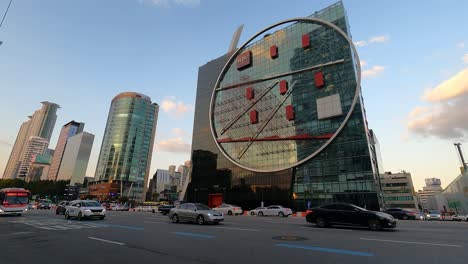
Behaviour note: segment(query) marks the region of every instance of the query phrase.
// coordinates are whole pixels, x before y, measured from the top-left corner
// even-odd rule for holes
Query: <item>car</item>
[[[135,209],[135,211],[142,212],[150,212],[155,213],[156,211],[156,209],[151,206],[145,206],[139,205],[141,206],[137,206]]]
[[[223,213],[210,209],[209,207],[203,204],[199,203],[185,203],[171,209],[168,216],[172,221],[173,223],[186,222],[184,221],[191,222],[195,222],[201,225],[208,223],[217,224],[223,221],[224,217]]]
[[[70,201],[63,201],[59,202],[56,208],[56,213],[57,215],[61,214],[65,214],[66,208],[70,203]]]
[[[104,219],[106,215],[106,210],[99,202],[92,200],[75,200],[70,203],[66,208],[65,215],[65,219],[69,219],[72,217],[76,217],[80,221],[86,218],[93,218]]]
[[[51,208],[50,204],[48,203],[39,203],[41,204],[37,205],[37,209],[40,210],[50,210]]]
[[[221,212],[225,215],[242,215],[243,211],[241,207],[233,205],[227,204],[222,204],[219,206],[212,209],[219,212]]]
[[[442,220],[441,213],[438,211],[434,210],[430,210],[425,213],[425,220],[429,220],[427,221],[434,220]]]
[[[115,205],[112,209],[112,210],[119,211],[129,211],[129,207],[121,204],[119,204]]]
[[[257,215],[259,211],[262,211],[266,209],[266,207],[258,207],[250,211],[250,215]]]
[[[158,211],[162,214],[165,215],[169,214],[170,210],[176,206],[173,205],[161,205],[158,207]]]
[[[452,214],[448,212],[445,212],[441,213],[441,220],[444,221],[453,221],[453,214]]]
[[[274,216],[287,217],[290,215],[292,215],[292,211],[290,208],[286,208],[280,205],[272,205],[262,209],[258,210],[257,215],[260,216]]]
[[[452,220],[455,221],[468,221],[468,215],[463,215],[455,214],[454,216],[453,214]]]
[[[396,228],[396,221],[394,217],[386,213],[368,210],[349,203],[334,203],[311,209],[309,213],[306,216],[306,221],[310,223],[314,223],[321,228],[328,227],[332,225],[342,225],[365,226],[374,231],[378,231],[384,228]]]
[[[393,216],[393,217],[397,219],[408,220],[416,220],[416,214],[412,211],[406,210],[399,208],[390,208],[385,211],[385,213],[386,213]]]

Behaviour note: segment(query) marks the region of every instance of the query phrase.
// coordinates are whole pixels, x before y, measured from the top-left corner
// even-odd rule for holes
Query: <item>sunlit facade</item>
[[[95,175],[96,181],[121,181],[125,189],[121,195],[130,197],[136,199],[142,199],[148,182],[153,147],[159,107],[156,103],[152,103],[150,97],[134,92],[125,92],[116,96],[112,101],[108,117]]]

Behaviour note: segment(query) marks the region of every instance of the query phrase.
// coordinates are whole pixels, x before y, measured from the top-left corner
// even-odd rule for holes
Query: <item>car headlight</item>
[[[106,209],[103,209],[102,212],[105,213],[106,211]]]
[[[85,209],[84,212],[92,213],[91,212],[91,210],[87,209]]]
[[[4,212],[1,208],[0,211],[0,212]]]
[[[212,216],[212,214],[211,213],[207,213],[208,216]]]

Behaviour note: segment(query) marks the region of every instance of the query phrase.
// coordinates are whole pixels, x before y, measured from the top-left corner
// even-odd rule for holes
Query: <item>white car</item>
[[[265,210],[267,208],[265,207],[257,207],[257,208],[250,211],[250,215],[257,215],[259,211]]]
[[[468,215],[454,215],[452,218],[453,221],[468,221]]]
[[[71,217],[75,217],[80,221],[85,218],[97,218],[101,220],[105,218],[106,212],[105,208],[98,202],[93,200],[75,200],[70,203],[69,206],[66,206],[65,219],[70,219]]]
[[[157,210],[158,209],[151,206],[137,206],[135,209],[135,211],[142,212],[150,212],[155,213]]]
[[[219,206],[212,209],[212,210],[216,211],[221,212],[225,215],[241,215],[243,212],[242,208],[238,206],[227,204],[223,204]]]
[[[290,215],[292,215],[292,211],[290,208],[286,208],[280,205],[273,205],[264,209],[258,210],[257,215],[260,216],[277,216],[286,217]]]

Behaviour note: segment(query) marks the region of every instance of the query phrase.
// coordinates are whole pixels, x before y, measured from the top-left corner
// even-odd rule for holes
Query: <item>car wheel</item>
[[[172,222],[175,223],[179,223],[179,218],[177,214],[174,214],[172,217]]]
[[[283,217],[285,216],[283,212],[279,212],[278,215],[278,216]]]
[[[250,212],[250,216],[251,214],[252,216],[256,214],[254,212]]]
[[[77,217],[78,221],[82,221],[83,219],[82,213],[80,212],[79,212]]]
[[[326,219],[325,219],[321,217],[320,217],[316,219],[316,226],[322,228],[323,228],[327,227],[327,223]]]
[[[264,216],[263,212],[261,210],[259,213],[258,211],[258,216]]]
[[[217,225],[219,224],[219,222],[215,222],[212,224]]]
[[[197,222],[199,225],[203,225],[205,222],[204,217],[201,215],[200,214],[197,218]]]
[[[57,209],[56,211],[56,215],[59,215],[59,211]]]
[[[68,211],[66,211],[65,214],[65,219],[68,219],[66,220],[70,219],[70,216]]]
[[[369,228],[373,231],[378,231],[382,230],[382,226],[379,221],[375,220],[370,220],[369,223]]]
[[[105,219],[105,216],[103,216],[98,219],[102,220]]]
[[[409,219],[407,215],[405,215],[401,218],[404,220],[408,220]]]
[[[230,209],[228,212],[228,215],[233,215],[232,211]]]

